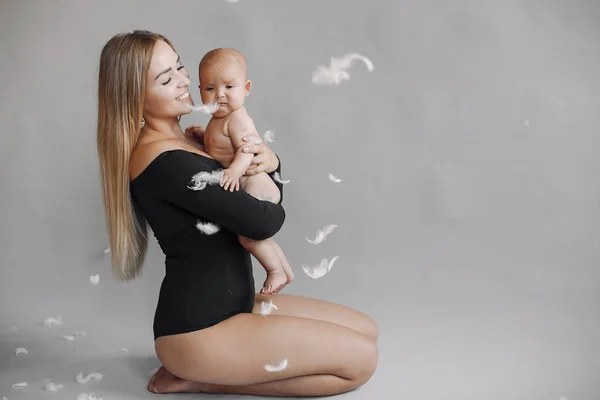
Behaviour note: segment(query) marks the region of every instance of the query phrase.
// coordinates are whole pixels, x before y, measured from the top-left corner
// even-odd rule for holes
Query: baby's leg
[[[289,281],[285,270],[282,264],[276,247],[278,247],[274,240],[270,238],[263,240],[254,240],[238,235],[238,238],[243,247],[251,253],[260,263],[266,271],[267,277],[260,292],[264,294],[271,294],[279,292]]]
[[[269,176],[268,174],[263,172],[256,175],[248,176],[242,176],[240,179],[240,187],[247,193],[260,200],[267,200],[277,204],[280,200],[280,192],[277,186]]]
[[[239,236],[240,244],[256,258],[265,269],[267,276],[260,293],[270,294],[279,292],[283,287],[293,279],[293,274],[290,279],[289,269],[291,273],[291,268],[288,263],[281,249],[273,239],[269,239],[258,241]],[[261,173],[253,176],[245,176],[240,179],[240,185],[242,189],[252,196],[261,200],[267,200],[276,203],[280,202],[280,193],[278,188],[266,173]]]

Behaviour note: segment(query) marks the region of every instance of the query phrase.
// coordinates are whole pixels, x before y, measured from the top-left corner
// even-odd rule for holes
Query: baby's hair
[[[240,68],[243,72],[245,79],[246,77],[246,63],[245,58],[242,53],[235,49],[231,48],[216,48],[206,53],[200,62],[199,67],[199,73],[205,68],[209,66],[217,65],[223,62],[229,62],[233,61],[237,63]]]

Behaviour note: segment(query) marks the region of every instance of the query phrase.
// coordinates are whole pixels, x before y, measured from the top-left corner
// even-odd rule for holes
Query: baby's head
[[[230,48],[218,48],[208,52],[202,59],[199,65],[199,86],[202,102],[204,104],[220,103],[218,110],[213,115],[214,117],[221,118],[242,107],[247,96],[249,95],[251,87],[251,81],[247,80],[246,71],[246,63],[242,54],[237,50]]]

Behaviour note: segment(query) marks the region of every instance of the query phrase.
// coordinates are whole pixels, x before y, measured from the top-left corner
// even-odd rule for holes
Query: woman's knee
[[[374,373],[377,367],[379,354],[377,342],[368,339],[363,341],[360,347],[360,355],[357,363],[355,373],[353,379],[358,386],[362,385],[368,381]]]

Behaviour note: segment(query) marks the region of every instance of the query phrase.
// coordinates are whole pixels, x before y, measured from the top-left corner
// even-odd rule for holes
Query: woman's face
[[[145,106],[143,114],[146,119],[150,117],[160,119],[177,117],[192,111],[190,107],[193,103],[190,94],[188,90],[190,82],[188,72],[180,62],[179,57],[175,52],[167,43],[162,40],[158,40],[155,44],[147,79],[145,102]]]

